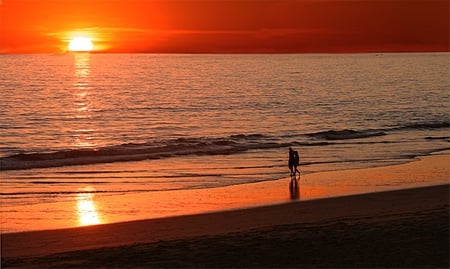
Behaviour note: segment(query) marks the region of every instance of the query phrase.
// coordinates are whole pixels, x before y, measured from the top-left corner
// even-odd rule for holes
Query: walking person
[[[295,177],[295,176],[297,172],[300,174],[299,169],[298,171],[299,159],[299,155],[297,151],[292,149],[293,148],[289,147],[289,157],[288,166],[290,170],[290,173],[291,177]]]

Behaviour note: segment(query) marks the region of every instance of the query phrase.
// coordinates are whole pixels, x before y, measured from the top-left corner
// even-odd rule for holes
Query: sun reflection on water
[[[74,116],[78,121],[77,129],[73,130],[73,134],[74,146],[78,148],[91,148],[97,146],[93,141],[94,139],[92,135],[95,131],[91,124],[90,120],[92,116],[91,111],[92,102],[90,96],[90,85],[89,81],[90,73],[90,55],[86,53],[73,53],[74,61],[74,80],[73,84],[74,90]]]
[[[94,200],[94,196],[91,191],[94,189],[88,187],[83,189],[84,193],[79,193],[77,196],[77,211],[79,222],[79,224],[83,226],[99,224],[101,223],[97,209]]]

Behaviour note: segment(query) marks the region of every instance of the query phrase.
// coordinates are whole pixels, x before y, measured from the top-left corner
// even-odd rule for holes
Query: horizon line
[[[62,52],[0,52],[0,55],[21,55],[44,54],[60,55],[67,54],[247,54],[251,55],[260,54],[374,54],[417,53],[450,53],[450,48],[447,50],[378,50],[368,50],[346,51],[312,51],[308,52],[284,51],[251,51],[253,52],[245,51],[178,51],[163,51],[159,52],[155,51],[141,51],[137,52],[115,51],[99,51],[77,52],[66,51]]]

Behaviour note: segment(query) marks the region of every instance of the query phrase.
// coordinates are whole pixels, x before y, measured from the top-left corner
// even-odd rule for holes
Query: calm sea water
[[[93,193],[97,195],[118,195],[126,193],[205,188],[279,179],[288,176],[287,151],[289,145],[300,151],[302,173],[376,166],[409,161],[415,157],[450,148],[449,120],[450,82],[448,53],[427,54],[259,55],[170,55],[136,54],[0,55],[0,139],[1,193],[2,207],[37,204],[71,199],[81,193]]]

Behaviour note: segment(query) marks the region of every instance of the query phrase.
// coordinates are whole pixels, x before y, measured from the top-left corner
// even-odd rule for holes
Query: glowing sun
[[[68,48],[69,51],[78,52],[88,52],[93,50],[93,46],[94,47],[91,39],[86,37],[75,37],[71,39],[69,43]]]

